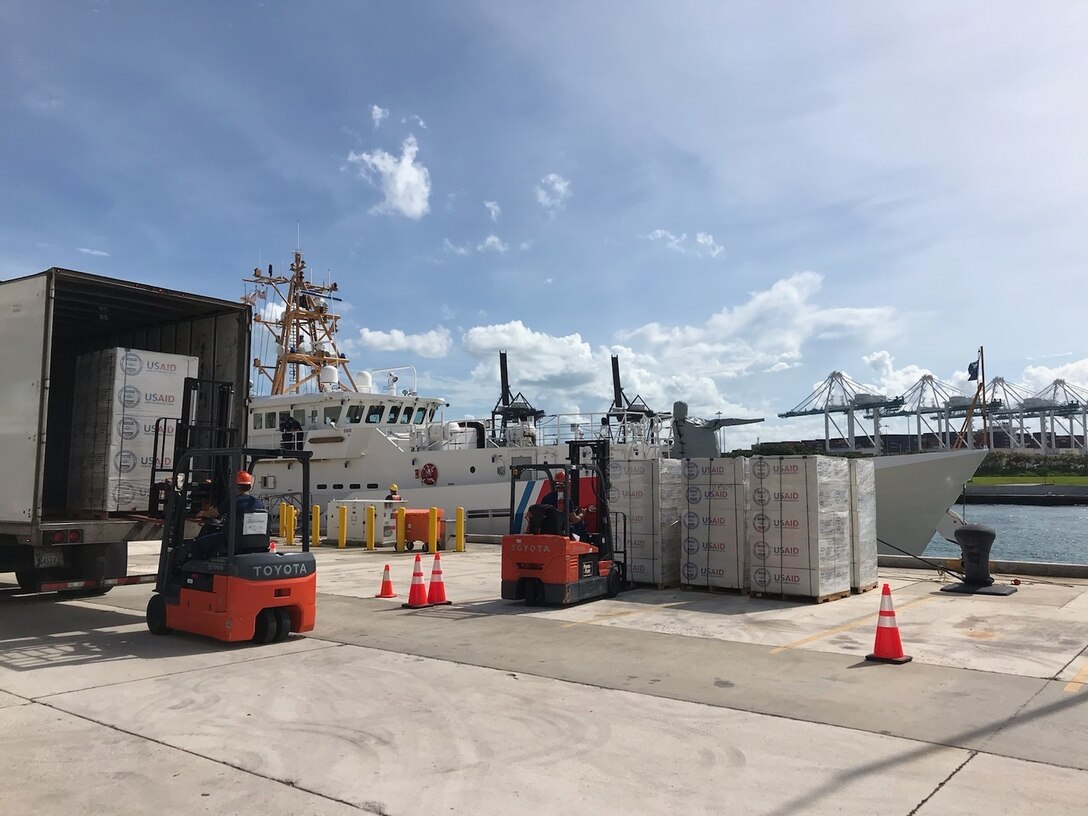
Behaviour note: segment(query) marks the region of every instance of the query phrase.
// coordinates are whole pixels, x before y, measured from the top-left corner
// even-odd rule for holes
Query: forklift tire
[[[255,620],[255,626],[253,642],[259,644],[266,644],[272,642],[277,633],[277,620],[273,609],[269,608],[265,608],[258,613]]]
[[[405,541],[405,547],[408,552],[413,551],[415,546],[415,541]]]
[[[524,595],[526,606],[539,606],[543,604],[544,598],[544,591],[543,584],[538,579],[527,579],[524,585]]]
[[[164,597],[158,593],[154,593],[149,600],[146,611],[146,624],[151,634],[156,635],[162,635],[166,634],[170,631],[167,625],[167,616],[166,603]]]
[[[613,565],[610,570],[607,578],[605,596],[607,598],[613,598],[618,595],[622,588],[622,581],[619,566]]]
[[[21,590],[25,592],[32,592],[36,591],[40,581],[40,576],[38,570],[34,569],[18,569],[16,572],[16,580]]]
[[[291,633],[291,617],[290,612],[287,608],[281,606],[274,609],[276,624],[276,631],[273,642],[280,642],[286,639]]]

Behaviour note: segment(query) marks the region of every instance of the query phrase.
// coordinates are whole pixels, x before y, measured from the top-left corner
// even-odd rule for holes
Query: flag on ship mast
[[[968,376],[968,381],[977,381],[979,372],[979,361],[977,360],[969,364],[967,368]]]

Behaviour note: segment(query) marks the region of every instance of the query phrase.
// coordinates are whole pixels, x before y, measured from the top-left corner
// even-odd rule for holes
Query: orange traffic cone
[[[883,587],[875,639],[874,652],[866,656],[866,660],[871,661],[900,664],[908,662],[913,658],[904,654],[891,597],[891,591],[889,585],[885,583]]]
[[[440,558],[440,553],[436,552],[433,564],[429,590],[427,600],[430,605],[447,605],[453,603],[446,598],[442,569]]]
[[[427,588],[424,582],[421,560],[421,556],[417,554],[415,558],[414,570],[410,590],[408,602],[401,606],[405,608],[420,608],[427,607],[431,605],[427,600]]]
[[[379,598],[393,598],[398,597],[394,591],[392,584],[389,565],[387,564],[384,569],[384,574],[379,593],[374,597]]]

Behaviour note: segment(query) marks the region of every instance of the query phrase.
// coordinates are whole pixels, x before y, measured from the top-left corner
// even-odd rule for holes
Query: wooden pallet
[[[875,581],[857,588],[852,588],[853,594],[861,594],[870,591],[874,589],[878,586],[879,582]]]
[[[850,590],[844,590],[839,592],[818,596],[785,595],[781,593],[752,592],[750,597],[757,598],[765,598],[769,599],[791,601],[799,603],[813,603],[817,604],[840,599],[848,597],[852,594]]]
[[[680,588],[685,591],[705,592],[711,594],[720,594],[736,596],[742,596],[750,594],[748,588],[735,588],[700,585],[682,584]]]

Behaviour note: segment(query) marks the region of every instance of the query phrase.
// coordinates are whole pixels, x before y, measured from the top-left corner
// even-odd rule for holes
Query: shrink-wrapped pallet
[[[851,589],[858,592],[874,588],[878,580],[878,563],[876,521],[876,502],[874,464],[872,460],[850,459],[851,507]]]
[[[684,478],[684,509],[681,516],[681,555],[680,573],[682,584],[693,587],[745,589],[749,579],[745,558],[745,459],[691,458],[683,461],[682,470]]]
[[[69,506],[88,512],[103,513],[143,509],[147,507],[152,470],[172,468],[173,438],[181,412],[185,378],[197,376],[199,361],[195,357],[121,348],[111,348],[82,355],[76,362],[69,469],[80,476],[69,483]],[[156,426],[161,440],[157,454],[155,448]]]
[[[662,586],[679,583],[679,503],[681,496],[680,461],[665,459],[612,460],[609,467],[609,509],[620,514],[614,532],[618,543],[626,531],[626,556],[628,580]]]
[[[849,462],[841,458],[821,456],[790,456],[786,457],[754,457],[749,461],[748,506],[746,533],[751,591],[818,598],[849,591],[851,579],[851,491]]]

